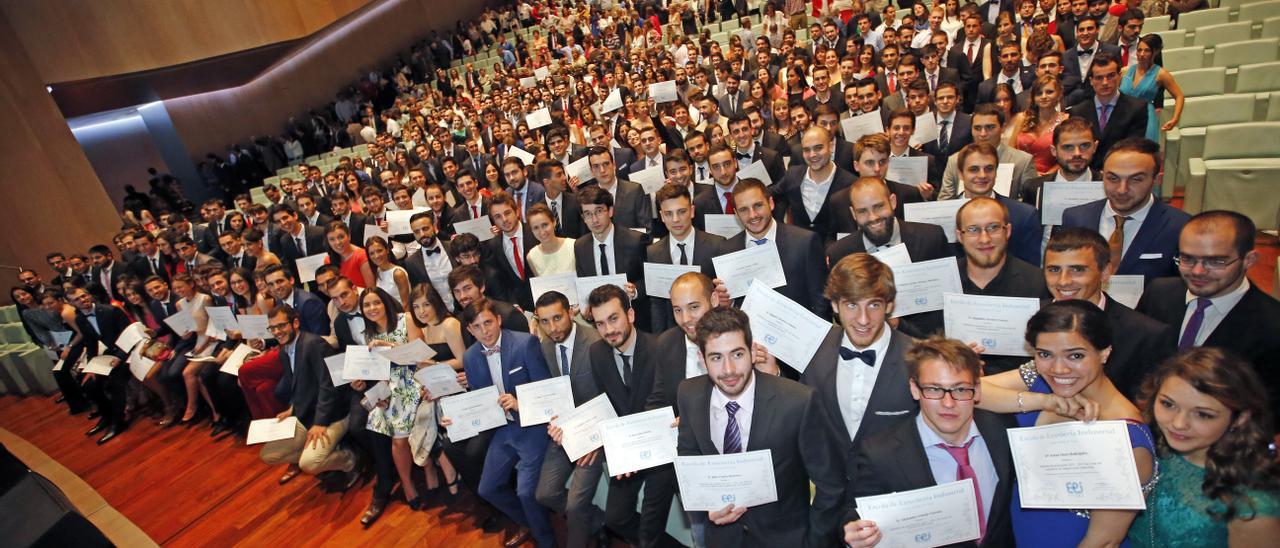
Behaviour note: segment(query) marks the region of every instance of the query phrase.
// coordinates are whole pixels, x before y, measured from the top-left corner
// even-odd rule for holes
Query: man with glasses
[[[1173,260],[1179,249],[1179,234],[1190,217],[1187,213],[1161,202],[1152,194],[1161,162],[1158,144],[1144,138],[1122,140],[1116,144],[1106,158],[1101,174],[1106,198],[1066,209],[1063,214],[1063,227],[1083,227],[1097,230],[1109,243],[1116,275],[1143,275],[1149,283],[1155,278],[1179,275]]]
[[[1280,371],[1273,367],[1280,352],[1280,305],[1275,298],[1251,284],[1246,275],[1261,257],[1253,247],[1257,228],[1248,217],[1233,211],[1214,210],[1200,213],[1190,219],[1181,231],[1176,261],[1180,277],[1159,279],[1150,281],[1136,309],[1173,327],[1178,333],[1177,350],[1181,351],[1198,346],[1211,346],[1229,350],[1252,361],[1269,392],[1273,412],[1280,411]]]
[[[974,409],[981,395],[982,363],[980,357],[960,341],[935,336],[917,343],[905,354],[906,368],[912,397],[919,402],[920,410],[913,420],[901,421],[894,427],[859,444],[854,455],[857,477],[849,486],[853,496],[862,497],[923,488],[968,479],[972,481],[979,515],[980,544],[986,546],[1008,546],[1013,544],[1009,503],[1012,491],[1013,467],[1006,429],[1013,426],[1010,416]],[[851,547],[873,547],[882,539],[882,533],[873,521],[859,518],[855,509],[843,531],[844,542]]]
[[[1040,265],[1040,248],[1043,228],[1040,224],[1040,215],[1036,209],[1007,196],[995,193],[995,184],[998,161],[998,151],[987,143],[974,143],[967,146],[957,154],[962,193],[959,197],[971,199],[981,197],[995,198],[1007,211],[1006,217],[1012,226],[1008,239],[1008,251],[1016,257],[1033,265]]]

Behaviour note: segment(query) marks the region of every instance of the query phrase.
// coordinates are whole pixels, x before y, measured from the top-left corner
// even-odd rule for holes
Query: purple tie
[[[725,409],[727,413],[727,422],[724,437],[722,454],[726,454],[739,453],[743,451],[741,440],[741,435],[739,426],[736,419],[736,413],[741,408],[737,402],[731,401],[725,404]]]
[[[1205,309],[1212,304],[1211,300],[1206,298],[1195,298],[1196,307],[1187,323],[1178,345],[1179,351],[1184,351],[1194,346],[1197,335],[1203,323]]]

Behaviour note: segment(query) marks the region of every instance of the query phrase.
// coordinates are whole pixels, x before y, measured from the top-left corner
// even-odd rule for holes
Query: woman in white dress
[[[544,203],[540,202],[529,207],[526,213],[526,219],[535,237],[540,243],[527,253],[528,263],[537,277],[568,272],[576,272],[576,267],[573,240],[556,236],[556,220],[549,207]]]
[[[365,242],[366,250],[369,261],[374,268],[376,287],[383,289],[403,307],[408,300],[411,286],[406,270],[392,262],[392,253],[389,243],[380,236],[372,236]]]

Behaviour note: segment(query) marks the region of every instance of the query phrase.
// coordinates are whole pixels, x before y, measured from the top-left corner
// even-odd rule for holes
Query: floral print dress
[[[409,436],[416,419],[421,398],[421,386],[413,377],[417,369],[416,364],[403,365],[392,363],[390,377],[391,396],[386,407],[374,407],[369,413],[367,424],[368,430],[396,438],[405,438]],[[397,328],[390,332],[373,336],[369,339],[391,342],[397,345],[408,342],[406,318],[399,317]]]

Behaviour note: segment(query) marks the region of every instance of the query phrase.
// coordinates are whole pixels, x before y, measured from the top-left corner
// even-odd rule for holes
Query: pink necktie
[[[974,439],[970,439],[963,447],[956,447],[943,443],[936,445],[947,451],[958,464],[957,475],[957,481],[968,479],[972,480],[978,513],[980,529],[979,544],[985,536],[986,524],[982,496],[975,472],[971,466],[968,450]]]

